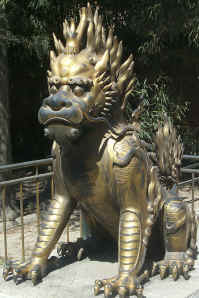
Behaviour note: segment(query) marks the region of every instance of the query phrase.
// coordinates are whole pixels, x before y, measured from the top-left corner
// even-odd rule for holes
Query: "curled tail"
[[[160,126],[156,134],[154,139],[157,165],[159,169],[160,180],[167,188],[171,188],[174,184],[178,182],[180,174],[180,170],[182,157],[183,153],[183,147],[180,136],[177,137],[176,129],[175,129],[170,120],[166,116],[164,124]]]

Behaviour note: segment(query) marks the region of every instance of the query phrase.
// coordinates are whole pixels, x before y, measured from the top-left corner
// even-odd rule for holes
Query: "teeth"
[[[104,106],[104,111],[107,112],[111,111],[109,110],[111,109],[109,109],[105,107]]]
[[[106,101],[112,101],[112,97],[110,97],[106,96]]]
[[[50,92],[56,92],[57,90],[56,86],[52,85],[54,86],[50,87]]]
[[[44,136],[49,136],[50,133],[48,128],[45,128],[44,131]]]

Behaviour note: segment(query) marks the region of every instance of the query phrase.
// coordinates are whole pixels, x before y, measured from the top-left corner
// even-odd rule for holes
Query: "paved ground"
[[[112,276],[117,272],[117,263],[111,258],[107,260],[96,257],[91,260],[87,259],[69,264],[63,266],[63,267],[50,272],[43,280],[43,282],[34,287],[29,280],[16,286],[12,280],[6,282],[0,279],[0,298],[38,298],[93,298],[93,286],[94,280]],[[195,270],[191,272],[191,278],[186,282],[182,277],[175,283],[170,277],[162,281],[159,276],[152,277],[149,282],[145,284],[144,296],[148,298],[169,298],[173,297],[178,298],[199,298],[199,261],[196,262]],[[98,297],[104,297],[102,292]]]
[[[36,286],[31,285],[31,281],[27,281],[16,286],[12,280],[6,282],[1,278],[2,274],[0,273],[0,298],[79,298],[93,298],[93,285],[95,280],[113,276],[117,271],[118,264],[111,255],[106,251],[105,254],[96,256],[91,259],[85,259],[79,262],[75,262],[67,264],[59,263],[61,264],[59,269],[53,270],[45,277],[41,283]],[[145,284],[144,293],[145,297],[150,298],[172,298],[170,297],[179,298],[199,298],[199,260],[196,260],[195,270],[190,273],[191,277],[187,282],[181,277],[176,283],[170,278],[161,281],[159,276],[156,276],[150,279],[150,281]],[[32,218],[27,219],[27,228],[29,220],[31,220],[31,224],[27,230],[26,235],[33,234],[37,234],[29,228],[32,227]],[[13,250],[14,249],[16,234],[13,234],[10,230],[10,236],[14,237],[10,239]],[[79,231],[77,229],[72,232],[72,239],[78,236]],[[100,298],[104,297],[103,293],[101,292],[98,297]],[[2,251],[2,239],[0,239],[0,245],[1,243],[0,251]],[[28,241],[33,242],[32,237]],[[20,232],[16,230],[18,234]],[[198,242],[198,248],[199,246],[199,240]],[[0,265],[0,271],[2,267]],[[54,253],[56,255],[55,250]]]
[[[93,281],[96,279],[111,276],[117,272],[117,264],[106,261],[102,262],[95,260],[91,260],[86,259],[80,262],[71,264],[49,273],[42,283],[34,287],[29,280],[16,286],[12,280],[5,282],[1,279],[0,284],[0,298],[28,298],[26,297],[35,298],[77,298],[90,298],[94,297],[93,292]],[[196,270],[192,272],[190,280],[186,281],[181,278],[176,283],[169,278],[161,281],[159,277],[157,276],[151,279],[145,286],[144,296],[148,298],[168,298],[172,297],[179,298],[191,297],[189,298],[199,297],[199,265],[197,262]],[[103,293],[102,293],[97,297],[103,297]]]

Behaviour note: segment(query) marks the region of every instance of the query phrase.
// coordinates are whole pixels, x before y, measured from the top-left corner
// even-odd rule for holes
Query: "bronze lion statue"
[[[80,10],[80,19],[78,25],[72,19],[69,24],[66,20],[63,25],[64,44],[54,36],[56,52],[50,51],[50,70],[48,74],[49,96],[44,99],[38,115],[39,121],[45,128],[45,134],[54,140],[52,151],[55,156],[54,165],[54,173],[55,195],[49,207],[48,214],[41,226],[40,232],[30,262],[20,264],[12,270],[16,280],[21,277],[32,279],[34,284],[44,276],[49,255],[57,243],[74,209],[78,203],[85,215],[92,234],[96,235],[101,239],[112,238],[118,241],[118,273],[113,277],[95,281],[94,289],[96,296],[103,287],[105,297],[110,297],[114,291],[120,297],[134,294],[138,297],[142,297],[144,279],[148,279],[150,274],[160,273],[161,279],[170,273],[175,281],[181,274],[186,280],[194,264],[194,252],[196,245],[196,223],[194,214],[172,189],[178,178],[183,149],[180,139],[176,135],[176,131],[168,119],[160,126],[155,136],[153,144],[148,144],[140,138],[139,114],[140,106],[133,114],[131,123],[127,123],[124,116],[124,110],[128,97],[131,93],[134,86],[133,58],[131,54],[126,61],[122,61],[123,47],[111,29],[106,33],[102,23],[102,18],[96,9],[94,15],[89,4]],[[164,255],[163,259],[153,264],[151,272],[142,270],[153,228],[157,223],[161,223],[161,233],[164,244]],[[153,239],[153,248],[158,250],[160,238]],[[12,268],[7,268],[3,271],[5,277]]]

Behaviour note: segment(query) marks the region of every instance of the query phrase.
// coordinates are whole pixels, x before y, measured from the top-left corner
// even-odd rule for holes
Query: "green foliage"
[[[94,1],[99,4],[101,10],[105,16],[105,21],[110,25],[114,24],[115,30],[119,35],[125,32],[131,34],[132,39],[135,44],[140,55],[155,55],[166,49],[171,47],[188,46],[199,47],[199,2],[195,0],[174,0],[170,1],[162,0],[136,0],[118,1],[102,0]],[[32,54],[34,52],[41,61],[46,56],[51,45],[51,35],[54,31],[60,35],[62,23],[65,17],[70,18],[73,14],[78,15],[79,6],[86,5],[86,1],[78,1],[32,0],[28,1],[16,0],[1,0],[0,3],[5,9],[12,33],[15,38],[15,42],[18,41],[21,46]]]
[[[59,37],[62,30],[62,25],[64,18],[72,16],[72,11],[78,12],[79,3],[78,7],[74,8],[74,1],[70,1],[38,0],[25,1],[19,0],[8,0],[4,2],[4,7],[13,36],[15,37],[9,45],[9,49],[11,60],[15,62],[17,58],[17,65],[22,64],[35,64],[35,62],[43,69],[47,67],[49,50],[53,47],[52,42],[52,32],[55,32]]]
[[[143,97],[145,101],[146,112],[142,121],[143,131],[149,130],[149,137],[157,125],[157,121],[161,118],[163,113],[167,112],[178,126],[184,123],[184,118],[188,109],[187,101],[191,100],[189,89],[181,81],[180,75],[184,80],[198,75],[195,70],[199,58],[197,50],[199,46],[199,0],[128,0],[124,1],[118,0],[98,0],[90,3],[98,4],[101,12],[104,16],[104,21],[107,27],[113,26],[119,39],[123,41],[125,55],[127,56],[132,52],[135,56],[137,83],[133,96],[134,98]],[[0,0],[0,6],[5,13],[1,18],[6,22],[7,26],[0,26],[0,42],[7,45],[9,62],[11,86],[11,110],[15,108],[18,99],[25,102],[28,96],[19,94],[18,78],[29,78],[29,81],[38,86],[38,91],[29,97],[29,103],[30,115],[34,115],[40,104],[40,98],[44,97],[47,88],[45,78],[49,63],[49,50],[53,48],[52,32],[62,39],[62,24],[65,18],[69,19],[74,15],[78,19],[78,10],[82,5],[86,5],[87,1],[83,0],[60,1],[56,0]],[[133,106],[130,101],[129,108],[131,113]],[[30,141],[24,137],[24,145]],[[36,123],[37,119],[33,118],[31,123]],[[162,72],[167,79],[162,80]],[[18,120],[17,118],[14,123],[14,130]],[[23,131],[19,126],[19,132]],[[26,135],[30,135],[28,130]],[[179,67],[181,70],[179,75]]]
[[[130,21],[132,31],[136,33],[140,38],[142,35],[142,41],[138,49],[141,54],[147,53],[148,54],[156,54],[171,47],[187,46],[187,40],[192,45],[199,46],[198,40],[199,2],[196,0],[171,0],[173,1],[159,0],[152,1],[144,0],[141,1],[132,1]]]
[[[140,116],[142,132],[141,130],[141,137],[147,141],[147,142],[151,142],[155,132],[158,128],[159,124],[164,122],[165,115],[169,115],[168,116],[180,131],[180,124],[185,117],[189,108],[189,103],[188,101],[181,103],[176,101],[175,97],[171,95],[168,86],[168,78],[160,76],[152,85],[146,80],[142,81],[136,80],[135,88],[132,97],[132,104],[139,104],[141,98],[143,107],[143,111]]]
[[[0,6],[0,44],[1,50],[6,48],[5,47],[9,44],[8,43],[15,40],[15,37],[10,30],[8,24],[7,18],[5,12],[5,11],[1,5]],[[2,4],[1,2],[0,4]]]
[[[142,61],[149,62],[149,56],[154,55],[158,57],[162,52],[171,49],[182,47],[199,47],[199,2],[195,0],[174,0],[170,1],[162,0],[129,0],[123,1],[99,0],[94,2],[100,6],[100,9],[104,16],[105,23],[114,27],[115,31],[124,42],[127,54],[132,50],[140,56]],[[62,33],[62,22],[67,17],[78,16],[78,9],[88,1],[80,0],[65,1],[45,0],[32,0],[28,1],[16,0],[1,0],[0,3],[5,10],[9,24],[12,38],[6,38],[11,42],[10,47],[10,51],[14,61],[17,57],[18,64],[22,58],[21,64],[30,59],[36,59],[42,68],[46,68],[48,61],[48,57],[49,49],[52,48],[52,32],[55,32],[60,38]],[[21,58],[20,52],[24,52],[25,57]]]

